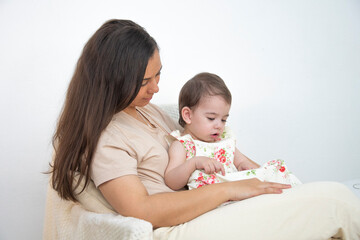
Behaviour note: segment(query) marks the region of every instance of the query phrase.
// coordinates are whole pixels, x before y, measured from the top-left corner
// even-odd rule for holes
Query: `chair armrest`
[[[141,240],[146,239],[153,240],[153,229],[151,223],[140,219],[129,217],[125,217],[118,214],[109,213],[103,214],[96,213],[87,211],[79,205],[75,205],[71,211],[71,219],[73,223],[76,223],[76,228],[74,228],[73,239],[108,239],[106,240],[118,239]]]
[[[89,202],[86,207],[93,208],[98,211],[97,213],[92,211],[86,210],[81,204],[61,199],[55,190],[51,187],[49,182],[48,186],[44,224],[43,235],[43,239],[72,239],[76,240],[101,239],[113,240],[111,239],[149,240],[153,240],[153,228],[151,223],[143,220],[130,217],[125,217],[115,213],[112,213],[112,209],[107,209],[98,198],[94,195],[92,191],[85,191],[81,198],[80,198],[83,202],[86,198]],[[101,211],[106,213],[98,213]]]

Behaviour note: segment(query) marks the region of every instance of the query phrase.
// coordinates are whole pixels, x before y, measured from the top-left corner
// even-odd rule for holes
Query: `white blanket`
[[[45,218],[43,235],[43,239],[62,239],[66,240],[73,239],[79,240],[84,239],[104,239],[108,240],[117,239],[125,239],[134,240],[153,239],[153,229],[151,223],[146,221],[130,217],[124,217],[116,213],[104,205],[102,197],[92,182],[88,189],[79,195],[79,201],[87,204],[84,207],[78,203],[62,200],[54,190],[49,185],[47,194]],[[85,207],[91,211],[85,210]]]

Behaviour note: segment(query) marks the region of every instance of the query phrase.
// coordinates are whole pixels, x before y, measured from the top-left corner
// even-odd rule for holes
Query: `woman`
[[[87,189],[78,187],[83,180],[87,184],[92,180],[115,211],[124,216],[131,216],[151,222],[155,230],[154,234],[155,238],[174,239],[191,239],[197,237],[204,237],[208,239],[223,237],[227,239],[242,237],[246,239],[259,239],[270,234],[277,239],[296,239],[304,228],[310,224],[317,224],[314,230],[307,228],[303,236],[308,236],[315,239],[328,238],[338,233],[350,237],[360,233],[360,202],[342,185],[330,183],[307,185],[281,193],[291,186],[261,181],[254,179],[211,185],[189,191],[174,192],[164,184],[164,174],[168,161],[168,147],[167,134],[179,127],[157,107],[149,103],[153,95],[159,91],[158,85],[162,66],[156,42],[143,28],[131,21],[123,20],[110,20],[103,25],[90,39],[84,48],[68,90],[66,99],[53,140],[55,155],[52,172],[52,186],[63,199],[77,201],[77,192]],[[216,208],[221,204],[233,200],[244,200],[224,207]],[[289,230],[282,228],[289,221],[295,221],[296,225]],[[316,217],[306,215],[315,213]],[[348,203],[344,208],[343,201]]]

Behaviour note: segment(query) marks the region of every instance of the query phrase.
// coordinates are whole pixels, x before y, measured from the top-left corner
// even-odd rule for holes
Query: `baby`
[[[186,83],[181,90],[179,97],[179,111],[180,115],[179,122],[184,128],[183,133],[177,130],[170,134],[177,139],[171,143],[169,150],[169,163],[165,173],[165,182],[172,190],[178,190],[187,185],[189,189],[199,188],[204,185],[210,184],[251,178],[255,177],[263,181],[269,181],[290,184],[294,186],[301,183],[294,175],[290,173],[282,160],[274,160],[266,163],[262,167],[241,153],[236,147],[236,140],[228,126],[225,126],[229,114],[231,103],[231,94],[225,83],[219,76],[209,73],[200,73],[195,76]]]

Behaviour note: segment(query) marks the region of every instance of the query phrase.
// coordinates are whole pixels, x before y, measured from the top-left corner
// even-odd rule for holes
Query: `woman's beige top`
[[[103,132],[98,143],[91,167],[91,177],[97,187],[103,183],[116,178],[127,175],[137,175],[145,186],[149,194],[153,194],[163,192],[172,192],[172,190],[165,185],[164,178],[164,173],[169,160],[168,153],[169,144],[168,141],[168,134],[172,131],[181,127],[166,115],[156,106],[148,103],[145,107],[137,108],[155,127],[155,129],[137,120],[123,111],[115,114],[112,120]]]

